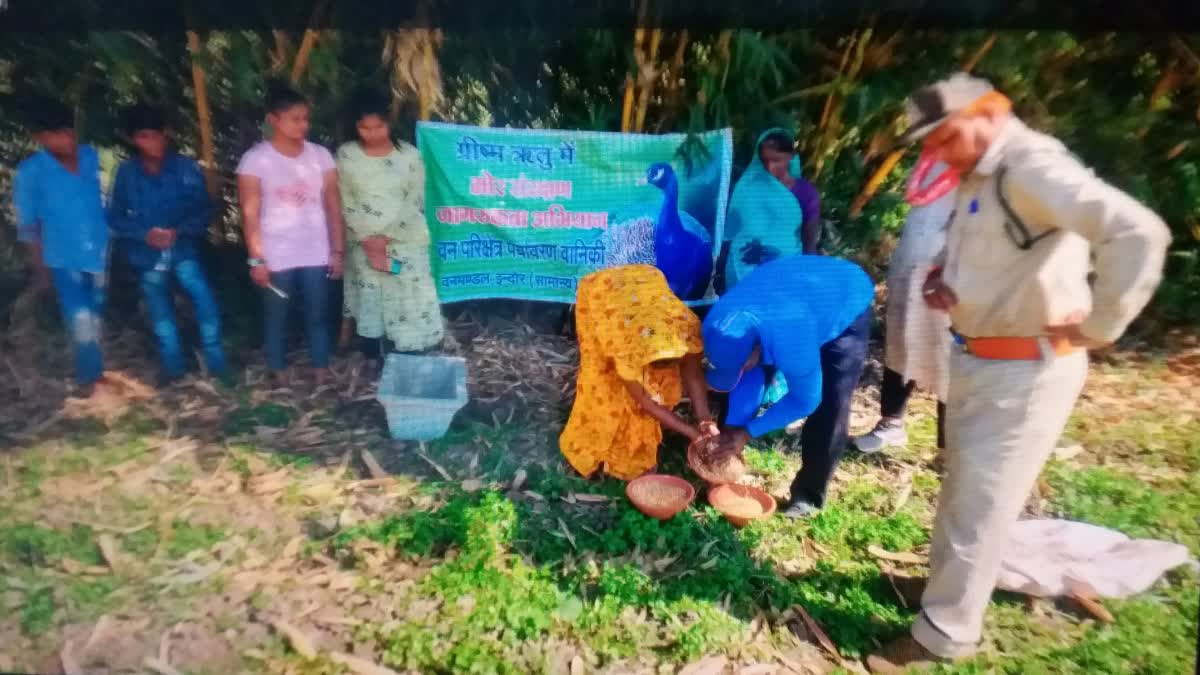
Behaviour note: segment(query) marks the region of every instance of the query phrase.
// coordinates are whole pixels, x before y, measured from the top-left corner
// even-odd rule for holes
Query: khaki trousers
[[[1043,341],[1044,361],[984,360],[955,349],[951,355],[946,427],[945,478],[942,485],[931,544],[929,582],[922,599],[922,610],[912,629],[912,636],[928,650],[945,658],[966,657],[977,651],[982,638],[983,621],[1005,552],[1011,526],[1017,520],[1045,462],[1052,453],[1085,381],[1088,362],[1086,351],[1080,350],[1065,356],[1055,356]]]

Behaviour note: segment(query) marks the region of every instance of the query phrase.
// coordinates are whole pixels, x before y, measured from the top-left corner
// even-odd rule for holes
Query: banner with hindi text
[[[644,135],[599,132],[486,128],[424,122],[417,124],[417,141],[426,171],[425,212],[432,239],[432,255],[439,296],[443,303],[490,298],[574,302],[578,280],[597,269],[624,264],[655,263],[654,232],[660,217],[666,217],[670,190],[647,182],[647,170],[657,162],[669,162],[678,186],[675,207],[681,220],[704,228],[712,240],[714,261],[722,238],[732,162],[732,135],[729,128],[700,134]],[[706,292],[688,304],[706,304],[715,299],[710,282]]]

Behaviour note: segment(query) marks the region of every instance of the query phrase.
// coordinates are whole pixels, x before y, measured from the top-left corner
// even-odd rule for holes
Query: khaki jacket
[[[954,211],[947,226],[947,242],[937,261],[944,265],[943,280],[955,293],[959,301],[949,314],[956,331],[970,337],[1043,335],[1045,325],[1062,323],[1075,311],[1087,315],[1080,330],[1091,339],[1114,342],[1150,300],[1161,279],[1166,250],[1172,238],[1166,225],[1155,213],[1094,175],[1057,140],[1029,128],[1012,117],[976,167],[961,183]],[[1006,213],[997,195],[997,172],[1005,166],[1002,185],[1009,206],[1022,218],[1031,236],[1047,235],[1023,251],[1006,232]],[[1094,254],[1096,278],[1092,288],[1087,279]],[[1019,242],[1018,229],[1009,227]]]

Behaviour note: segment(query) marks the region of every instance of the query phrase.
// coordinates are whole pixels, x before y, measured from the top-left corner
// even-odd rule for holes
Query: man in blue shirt
[[[801,255],[782,258],[759,266],[716,302],[702,325],[710,388],[730,393],[730,413],[710,457],[717,460],[742,451],[747,441],[787,427],[798,419],[807,417],[801,432],[802,467],[792,482],[791,499],[782,515],[793,518],[808,517],[824,505],[827,485],[848,443],[848,425],[852,394],[858,383],[868,349],[874,285],[868,275],[854,263],[833,257]],[[765,386],[778,373],[783,375],[788,391],[759,415],[767,393]]]
[[[101,196],[99,158],[94,147],[77,143],[73,111],[59,101],[43,98],[30,107],[30,128],[41,149],[19,164],[14,178],[13,197],[17,217],[18,239],[29,246],[31,266],[39,286],[45,285],[47,276],[53,279],[63,319],[73,347],[76,382],[82,394],[89,396],[103,377],[103,361],[100,346],[101,322],[105,297],[108,244],[108,231]]]
[[[161,110],[140,104],[127,112],[127,130],[139,156],[121,163],[117,173],[110,202],[110,223],[128,261],[137,271],[154,333],[159,345],[162,371],[161,384],[167,384],[185,373],[185,361],[175,316],[171,282],[173,277],[191,298],[198,325],[206,365],[210,374],[223,380],[227,375],[226,358],[221,344],[219,310],[199,259],[199,252],[213,211],[203,175],[196,161],[182,156],[170,149],[164,114]]]

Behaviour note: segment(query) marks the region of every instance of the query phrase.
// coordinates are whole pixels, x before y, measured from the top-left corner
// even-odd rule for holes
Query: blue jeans
[[[100,346],[101,323],[105,300],[106,282],[104,274],[53,268],[51,270],[65,327],[70,337],[74,353],[75,379],[79,385],[89,385],[99,380],[103,373],[103,361]]]
[[[182,376],[185,371],[185,360],[178,331],[171,288],[171,273],[191,299],[198,326],[204,359],[210,374],[221,377],[227,370],[226,357],[220,341],[220,319],[218,307],[201,265],[197,259],[186,259],[177,261],[169,271],[143,270],[140,274],[140,281],[154,333],[158,342],[162,367],[165,375],[172,378]]]
[[[792,500],[802,500],[819,507],[824,505],[827,486],[848,444],[849,438],[849,418],[853,393],[859,382],[868,352],[871,333],[871,312],[869,307],[841,335],[821,347],[822,387],[822,399],[817,408],[805,421],[800,434],[802,454],[802,467],[795,477],[791,489]]]
[[[273,370],[283,370],[286,366],[288,309],[291,305],[298,304],[302,312],[313,368],[324,368],[328,366],[331,342],[331,328],[328,318],[329,290],[328,268],[324,266],[297,268],[270,273],[271,284],[288,295],[287,299],[282,298],[271,289],[263,289],[265,349],[268,367]]]

